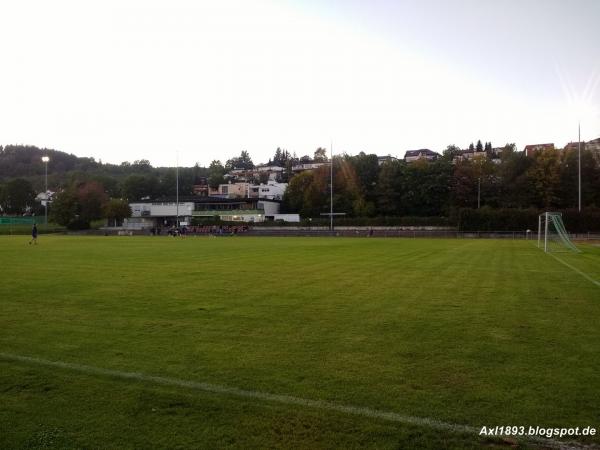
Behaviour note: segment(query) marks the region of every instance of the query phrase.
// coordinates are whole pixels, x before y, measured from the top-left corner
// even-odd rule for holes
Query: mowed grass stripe
[[[11,354],[42,355],[49,360],[73,362],[127,372],[159,373],[167,377],[240,387],[244,389],[396,412],[412,417],[434,417],[446,423],[473,424],[515,423],[549,426],[579,426],[593,423],[598,416],[600,372],[600,331],[596,324],[600,309],[598,289],[524,241],[420,239],[239,238],[208,239],[43,237],[36,249],[17,238],[0,239],[0,259],[7,262],[0,273],[0,350]],[[585,252],[585,267],[595,267],[599,254]]]
[[[150,375],[137,372],[124,372],[78,364],[58,361],[51,361],[40,358],[8,354],[0,352],[0,358],[11,361],[73,371],[91,375],[110,377],[189,389],[262,401],[275,402],[290,406],[298,406],[341,413],[394,422],[407,425],[414,425],[440,431],[479,436],[481,429],[470,426],[447,423],[434,419],[408,416],[388,411],[382,411],[364,407],[337,404],[320,400],[308,399],[285,395],[239,389],[238,388],[193,381]],[[523,438],[523,440],[544,445],[548,447],[564,449],[582,449],[588,447],[574,442],[565,442],[532,436]]]

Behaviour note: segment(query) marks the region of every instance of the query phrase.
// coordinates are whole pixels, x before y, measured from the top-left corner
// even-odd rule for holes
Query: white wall
[[[171,216],[175,217],[177,214],[177,205],[174,201],[173,203],[131,203],[130,206],[132,210],[132,217],[148,217],[146,216],[155,217],[166,217]],[[179,202],[179,216],[191,216],[194,209],[194,202]],[[144,215],[144,212],[149,212],[149,215]]]
[[[280,204],[277,202],[271,202],[267,200],[262,200],[258,202],[258,207],[263,209],[264,211],[264,215],[272,216],[276,214],[279,214],[280,208]]]
[[[299,214],[276,214],[273,216],[273,220],[282,220],[288,222],[300,222],[300,218]]]
[[[266,184],[261,184],[257,186],[253,186],[258,188],[258,197],[268,199],[277,199],[281,200],[287,188],[288,184],[287,183],[269,182]]]

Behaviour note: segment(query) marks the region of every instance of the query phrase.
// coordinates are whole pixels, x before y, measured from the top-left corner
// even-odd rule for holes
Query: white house
[[[314,170],[319,168],[323,166],[328,166],[330,162],[307,162],[305,163],[300,163],[293,166],[292,167],[292,171],[295,172],[300,172],[308,170]]]
[[[286,183],[280,183],[273,181],[269,181],[268,183],[259,185],[253,186],[255,192],[257,193],[257,197],[262,199],[281,200],[287,188],[288,184]]]
[[[420,149],[418,150],[407,150],[404,157],[405,162],[410,163],[421,159],[429,161],[434,161],[440,157],[440,154],[429,149]]]

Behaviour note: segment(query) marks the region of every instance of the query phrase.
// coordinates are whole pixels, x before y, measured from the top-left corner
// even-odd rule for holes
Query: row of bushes
[[[22,224],[10,224],[12,225],[5,224],[7,225],[0,225],[0,235],[30,235],[32,230],[32,225]],[[40,234],[60,233],[66,231],[65,227],[60,226],[55,224],[50,224],[46,225],[42,224],[37,225],[39,235]]]
[[[479,209],[464,208],[454,212],[448,217],[416,217],[412,216],[396,217],[335,217],[334,226],[423,226],[452,227],[460,231],[524,231],[528,229],[536,231],[538,224],[538,217],[543,211],[534,208],[526,209],[495,209],[487,207]],[[579,233],[600,231],[600,208],[586,208],[581,213],[575,209],[562,210],[563,218],[566,227],[569,232]],[[251,224],[255,227],[268,226],[284,226],[325,227],[329,225],[329,218],[323,217],[309,219],[305,218],[299,223],[272,221]],[[224,222],[219,220],[204,218],[194,218],[192,225],[216,225],[239,224],[239,222]]]
[[[406,216],[402,217],[357,217],[353,218],[345,217],[338,217],[334,218],[334,226],[431,226],[454,227],[455,223],[450,221],[448,217],[419,217]],[[256,222],[251,225],[256,227],[267,226],[265,227],[282,226],[324,227],[329,226],[330,222],[329,218],[323,217],[307,219],[307,218],[302,219],[300,223],[277,221]],[[220,225],[241,224],[238,222],[227,222],[211,218],[192,218],[192,225],[200,226],[205,225]]]
[[[462,209],[457,212],[455,223],[459,231],[523,231],[529,229],[537,232],[539,214],[545,212],[534,208],[528,209],[494,209],[485,207],[480,209]],[[596,232],[600,231],[600,208],[586,208],[580,212],[576,209],[557,210],[562,214],[566,229],[570,232],[575,233]]]
[[[451,227],[455,225],[446,217],[439,217],[435,216],[427,217],[403,216],[404,217],[383,216],[381,217],[338,217],[334,218],[334,225],[337,226],[428,226]],[[303,219],[301,225],[306,226],[327,226],[331,223],[329,218],[314,218],[311,220]]]

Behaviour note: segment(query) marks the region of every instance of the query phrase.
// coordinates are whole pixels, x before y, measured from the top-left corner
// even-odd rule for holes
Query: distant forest
[[[118,165],[99,162],[92,158],[80,157],[60,151],[32,146],[8,145],[4,147],[0,146],[0,185],[16,178],[22,178],[28,180],[36,192],[44,191],[44,184],[45,164],[41,161],[42,156],[48,156],[50,160],[48,167],[48,181],[50,190],[58,190],[79,181],[96,181],[102,183],[110,197],[119,197],[123,195],[122,189],[124,181],[131,176],[147,178],[155,191],[148,194],[169,195],[175,192],[175,168],[155,168],[146,160],[122,163]],[[197,166],[180,168],[180,191],[191,194],[193,184],[197,178],[207,177],[209,173],[207,168]]]

